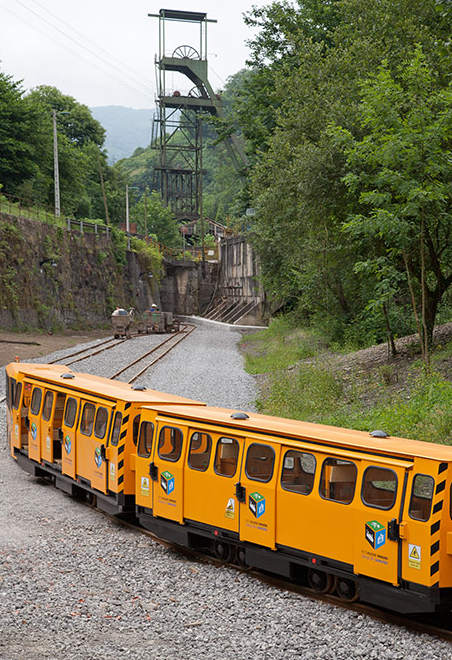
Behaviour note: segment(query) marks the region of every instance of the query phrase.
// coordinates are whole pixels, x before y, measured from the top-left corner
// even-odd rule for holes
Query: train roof
[[[147,405],[160,404],[204,406],[204,403],[176,395],[160,392],[147,388],[134,390],[134,386],[127,383],[93,375],[72,371],[69,367],[59,364],[19,363],[14,362],[7,365],[7,374],[16,378],[19,373],[36,380],[44,381],[67,389],[80,391],[97,396],[134,403],[142,403]],[[63,374],[70,374],[70,378],[64,378]]]
[[[345,450],[405,458],[410,457],[427,458],[440,461],[452,461],[452,446],[390,436],[384,437],[376,437],[366,432],[253,413],[245,413],[247,417],[235,419],[231,415],[245,415],[241,412],[225,408],[186,406],[180,408],[161,405],[146,406],[164,416],[179,417],[202,424],[229,428],[236,431],[264,434],[279,442],[286,444],[299,441],[339,448]]]

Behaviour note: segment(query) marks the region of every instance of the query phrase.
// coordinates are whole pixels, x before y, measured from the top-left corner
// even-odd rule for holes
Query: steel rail
[[[116,340],[109,338],[99,343],[94,347],[90,347],[82,349],[70,354],[65,356],[62,358],[58,358],[54,360],[48,362],[47,364],[54,364],[81,354],[91,350],[91,348],[97,348],[107,343]],[[102,350],[106,350],[118,344],[112,344],[112,346],[106,347],[96,352],[101,352]],[[68,364],[71,364],[79,360],[75,360],[72,362]],[[85,356],[90,358],[91,355]],[[79,359],[82,360],[86,358]],[[97,353],[92,353],[95,354]]]

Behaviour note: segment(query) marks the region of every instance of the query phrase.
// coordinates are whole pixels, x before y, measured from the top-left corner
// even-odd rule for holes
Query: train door
[[[123,415],[120,411],[115,411],[110,438],[107,442],[108,445],[106,455],[108,462],[108,473],[107,477],[108,483],[108,489],[113,492],[118,492],[122,483],[122,490],[124,487],[124,455],[125,439],[120,444],[120,436],[123,419]]]
[[[73,479],[76,479],[76,431],[79,408],[80,403],[78,399],[71,396],[66,398],[66,401],[61,428],[62,432],[61,437],[62,444],[61,447],[62,469],[62,473],[67,475]]]
[[[11,409],[11,443],[12,447],[19,448],[28,449],[28,429],[26,423],[28,412],[28,405],[29,393],[31,390],[31,383],[24,384],[11,378],[10,389],[10,394],[12,406]],[[23,392],[23,401],[22,399]]]
[[[66,395],[60,392],[55,392],[51,390],[45,390],[44,399],[42,410],[40,435],[41,439],[41,458],[48,462],[56,462],[61,465],[61,440],[59,434],[62,422],[62,416]]]
[[[152,482],[152,501],[153,515],[162,517],[183,523],[184,472],[183,467],[184,459],[183,454],[184,428],[179,425],[172,425],[160,423],[157,429],[153,452],[153,460],[150,466],[150,474]]]
[[[140,422],[141,416],[136,416],[133,423],[133,436],[137,433],[137,444],[135,460],[135,498],[136,504],[149,510],[152,510],[152,501],[151,458],[153,451],[154,429],[154,422],[147,420]],[[138,433],[137,432],[137,427],[139,428]]]
[[[29,410],[29,420],[28,443],[29,447],[28,454],[29,459],[39,462],[41,461],[41,419],[40,417],[43,399],[43,388],[39,386],[33,386],[31,397],[31,402]]]
[[[184,518],[194,520],[213,527],[239,533],[239,509],[237,497],[237,487],[242,459],[244,439],[215,433],[208,433],[192,428],[189,433],[189,447],[185,477]]]
[[[113,404],[103,401],[101,405],[81,400],[81,411],[78,429],[76,437],[76,451],[77,475],[90,483],[91,487],[105,493],[107,492],[106,445]]]
[[[245,447],[245,455],[240,476],[240,482],[237,488],[240,505],[240,539],[275,549],[276,529],[276,497],[277,475],[280,452],[280,446],[247,439]]]
[[[398,530],[401,519],[402,509],[406,484],[407,466],[395,461],[390,464],[381,464],[376,461],[363,459],[361,463],[362,474],[361,489],[361,505],[356,506],[355,545],[355,572],[364,575],[397,585],[399,580],[399,537]]]
[[[401,533],[401,561],[402,579],[411,582],[431,586],[440,581],[439,565],[441,526],[441,518],[444,514],[450,515],[445,506],[447,463],[436,464],[424,459],[417,459],[408,483]],[[446,579],[443,573],[441,580]]]

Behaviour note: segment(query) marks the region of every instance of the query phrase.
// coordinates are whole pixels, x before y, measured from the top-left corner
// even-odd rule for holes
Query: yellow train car
[[[137,514],[142,525],[163,538],[188,547],[210,549],[221,559],[266,570],[294,580],[306,581],[315,591],[335,594],[345,601],[360,600],[403,613],[428,612],[452,608],[452,521],[451,517],[452,451],[451,447],[331,427],[208,407],[153,406],[142,410],[135,460]]]
[[[138,435],[141,407],[152,403],[183,404],[194,405],[192,400],[90,375],[74,372],[62,365],[11,363],[6,368],[7,433],[11,453],[23,469],[36,476],[51,477],[57,487],[70,494],[85,496],[107,512],[116,514],[134,510],[135,500],[134,450]]]
[[[7,432],[11,453],[21,467],[33,475],[48,477],[65,492],[96,500],[99,507],[111,513],[132,513],[155,535],[186,547],[207,550],[226,562],[255,567],[311,586],[316,592],[333,593],[346,602],[358,599],[404,614],[452,610],[452,447],[390,437],[380,432],[368,433],[210,407],[195,401],[68,370],[65,366],[11,363],[6,370]]]

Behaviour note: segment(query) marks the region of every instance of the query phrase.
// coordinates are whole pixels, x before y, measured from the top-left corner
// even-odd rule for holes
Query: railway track
[[[195,326],[186,324],[183,324],[180,330],[169,337],[135,360],[109,377],[114,380],[136,365],[139,371],[129,378],[126,382],[130,384],[139,378],[143,373],[166,355],[177,345],[190,334],[194,331]],[[145,359],[152,355],[153,356],[150,362],[143,363]]]
[[[116,525],[129,528],[147,536],[165,548],[170,548],[195,562],[212,564],[218,567],[226,566],[241,573],[245,572],[262,583],[284,592],[296,594],[312,600],[331,605],[369,617],[386,624],[394,625],[419,634],[427,634],[452,643],[452,617],[447,615],[422,615],[422,620],[416,616],[408,617],[383,610],[357,602],[347,602],[336,596],[319,593],[308,587],[281,579],[270,574],[255,570],[251,567],[246,568],[230,563],[225,563],[214,556],[180,546],[161,539],[132,520],[113,516],[94,506],[94,509],[109,519]]]

